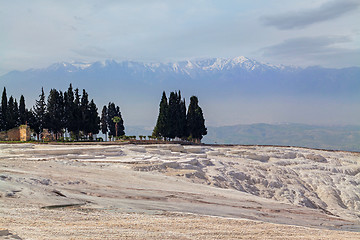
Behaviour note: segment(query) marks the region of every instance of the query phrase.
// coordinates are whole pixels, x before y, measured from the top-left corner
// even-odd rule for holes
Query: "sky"
[[[56,62],[69,61],[94,62],[108,59],[153,62],[163,62],[197,58],[216,57],[229,58],[239,56],[245,56],[265,63],[302,66],[317,66],[341,68],[360,65],[360,0],[248,0],[185,0],[179,1],[169,0],[165,1],[155,0],[106,0],[102,1],[94,0],[62,1],[48,0],[0,0],[0,76],[10,71],[46,67]]]

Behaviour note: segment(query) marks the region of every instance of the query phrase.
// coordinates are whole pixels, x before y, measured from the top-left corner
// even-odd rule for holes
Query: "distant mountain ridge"
[[[193,88],[199,87],[205,84],[216,89],[232,90],[237,89],[241,92],[253,94],[257,92],[278,93],[291,91],[291,93],[314,92],[320,94],[346,92],[346,96],[353,91],[360,89],[360,67],[337,69],[330,69],[318,67],[303,68],[279,65],[264,64],[242,56],[234,58],[213,58],[164,63],[147,63],[132,61],[118,62],[114,60],[99,61],[94,63],[70,62],[55,63],[46,68],[40,69],[31,69],[24,71],[13,71],[0,77],[0,84],[11,87],[16,84],[27,85],[38,88],[42,86],[52,88],[55,81],[57,86],[62,84],[57,81],[62,81],[64,86],[71,82],[87,85],[98,85],[98,81],[107,82],[113,85],[119,83],[126,87],[136,83],[153,85],[161,85],[165,87],[180,89],[191,81]]]
[[[204,108],[205,119],[214,122],[211,118],[206,118],[210,110],[217,111],[211,115],[222,116],[226,119],[237,118],[231,122],[240,122],[236,120],[242,113],[238,103],[259,105],[276,100],[278,105],[285,99],[291,98],[293,102],[305,105],[312,104],[312,100],[321,100],[320,104],[326,104],[328,100],[344,105],[360,103],[360,67],[336,69],[317,67],[302,68],[298,67],[266,64],[242,56],[233,58],[211,58],[163,63],[159,62],[149,63],[133,61],[124,61],[120,62],[113,60],[99,61],[91,63],[77,62],[62,62],[53,64],[46,68],[21,71],[13,71],[0,77],[0,87],[5,86],[9,94],[17,98],[23,93],[27,102],[32,105],[44,86],[46,96],[51,88],[66,90],[71,82],[75,88],[81,89],[85,88],[98,105],[99,108],[110,101],[114,101],[128,112],[141,108],[143,113],[134,113],[130,122],[126,122],[128,113],[124,112],[125,123],[133,125],[149,125],[156,121],[158,105],[162,91],[168,92],[180,89],[186,99],[195,94],[199,97],[200,104]],[[149,118],[148,122],[133,120]],[[273,104],[271,107],[280,108]],[[235,117],[234,112],[238,113]]]
[[[102,62],[100,61],[91,63],[85,62],[63,62],[55,63],[46,68],[40,69],[30,69],[26,72],[37,72],[64,71],[69,72],[94,71],[95,69],[118,68],[126,68],[136,70],[156,72],[156,71],[184,73],[190,76],[195,71],[203,71],[207,72],[214,71],[220,71],[236,69],[240,69],[249,71],[284,70],[298,70],[298,67],[289,67],[281,65],[273,65],[261,63],[243,56],[232,58],[212,58],[195,60],[191,60],[163,63],[146,63],[134,61],[126,61],[118,62],[114,60],[106,60]]]

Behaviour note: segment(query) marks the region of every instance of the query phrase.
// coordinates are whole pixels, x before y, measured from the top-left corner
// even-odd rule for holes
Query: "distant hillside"
[[[206,143],[242,144],[269,145],[276,145],[295,146],[326,149],[356,151],[360,151],[360,126],[317,126],[298,124],[280,124],[276,125],[264,124],[252,124],[250,125],[241,125],[221,127],[208,127],[208,134],[204,137],[203,142]]]

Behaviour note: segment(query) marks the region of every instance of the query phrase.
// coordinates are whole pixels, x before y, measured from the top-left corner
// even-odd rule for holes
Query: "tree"
[[[101,117],[101,131],[104,135],[105,133],[105,139],[107,142],[107,133],[108,129],[107,118],[108,113],[107,111],[107,107],[105,106],[103,106]]]
[[[77,87],[75,90],[75,96],[73,108],[73,114],[74,120],[72,128],[73,133],[74,133],[77,140],[79,139],[79,132],[81,128],[81,121],[82,115],[81,111],[80,100],[79,90]]]
[[[43,129],[45,126],[46,105],[45,100],[45,96],[43,88],[41,89],[41,93],[39,96],[39,100],[36,100],[36,103],[33,110],[36,122],[33,123],[33,128],[35,132],[38,136],[38,140],[39,138],[39,134],[42,133]]]
[[[116,106],[116,117],[117,115],[120,119],[119,123],[118,124],[117,132],[117,136],[121,136],[125,135],[125,131],[123,119],[120,111],[120,107],[118,106]]]
[[[23,95],[22,94],[20,98],[19,109],[19,120],[21,125],[26,124],[27,122],[27,110],[25,104],[25,99]]]
[[[46,108],[46,122],[45,126],[51,131],[55,134],[56,139],[58,139],[58,135],[62,132],[62,130],[64,127],[64,110],[63,95],[61,91],[57,91],[56,89],[51,89],[50,94],[49,92],[48,100]]]
[[[156,125],[153,131],[153,136],[160,137],[167,137],[168,135],[169,130],[168,117],[168,103],[165,91],[163,91],[163,94],[160,102],[159,109],[159,114],[158,116]]]
[[[64,93],[64,120],[66,128],[69,132],[72,132],[77,130],[75,115],[75,111],[74,94],[72,86],[72,84],[71,83],[67,91],[65,92]]]
[[[168,132],[167,137],[172,138],[174,138],[178,136],[179,134],[179,120],[178,122],[179,116],[179,111],[178,96],[176,92],[171,92],[169,98],[168,116],[167,117],[168,123],[169,129],[168,127]]]
[[[15,112],[18,111],[16,104],[17,106],[17,104],[13,97],[11,95],[10,97],[7,105],[6,120],[6,130],[8,130],[16,127],[17,126],[18,118],[17,120],[18,114]]]
[[[7,99],[6,88],[4,87],[2,95],[1,108],[1,117],[0,121],[1,130],[8,130],[7,125],[7,107],[8,101]]]
[[[88,121],[89,126],[88,129],[91,137],[91,139],[93,134],[97,134],[99,133],[100,125],[100,118],[98,115],[98,110],[96,105],[92,99],[89,105],[89,123]]]
[[[125,135],[123,121],[120,110],[120,108],[113,103],[109,102],[108,107],[108,112],[107,123],[109,131],[109,135],[114,136],[121,136]],[[116,116],[117,116],[120,118],[120,122],[119,120],[117,131],[116,132],[115,125],[115,124],[112,119]]]
[[[188,137],[187,128],[187,123],[186,108],[185,99],[181,100],[181,95],[180,90],[178,95],[179,101],[179,119],[178,117],[179,125],[179,130],[178,137],[181,138],[186,138]]]
[[[115,129],[116,137],[117,139],[118,129],[118,124],[120,121],[121,120],[120,117],[116,116],[112,118],[112,120],[115,124]]]
[[[26,110],[26,115],[27,123],[32,130],[34,130],[34,132],[38,135],[39,133],[35,131],[35,130],[39,129],[38,122],[35,116],[35,114],[33,110],[31,108],[30,110]]]
[[[19,126],[20,124],[19,111],[19,107],[16,99],[14,97],[14,103],[13,114],[15,123],[15,127]]]
[[[207,135],[207,130],[205,126],[205,120],[203,116],[202,110],[199,106],[198,103],[198,99],[195,95],[190,98],[190,102],[187,115],[187,127],[189,135],[191,139],[195,139],[195,141],[199,141],[202,139],[203,135]]]
[[[90,122],[89,104],[88,95],[84,88],[83,90],[83,93],[81,99],[80,112],[81,110],[81,121],[80,130],[83,131],[84,135],[88,135],[91,131],[89,122]]]

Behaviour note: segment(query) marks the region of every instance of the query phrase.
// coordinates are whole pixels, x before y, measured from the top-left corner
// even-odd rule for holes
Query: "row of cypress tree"
[[[51,89],[46,103],[46,99],[43,88],[39,97],[32,109],[27,109],[25,105],[25,98],[21,95],[19,107],[16,100],[11,96],[8,101],[5,87],[3,91],[0,113],[0,128],[2,131],[11,129],[22,124],[27,123],[34,132],[39,136],[46,127],[57,139],[62,136],[65,131],[71,133],[73,139],[79,140],[80,136],[88,139],[92,139],[93,135],[99,133],[100,128],[105,135],[109,131],[109,135],[115,135],[115,123],[111,121],[114,116],[121,118],[118,124],[118,132],[120,136],[125,134],[120,108],[113,103],[109,103],[108,108],[104,107],[106,110],[102,118],[106,118],[106,124],[103,123],[98,114],[98,109],[93,99],[89,101],[88,94],[84,88],[81,96],[77,87],[74,91],[71,83],[66,92],[59,91],[55,89]]]
[[[25,103],[25,99],[23,95],[21,95],[19,105],[18,104],[16,99],[11,96],[10,96],[9,100],[7,97],[6,88],[4,88],[2,95],[0,113],[0,131],[4,131],[26,123],[26,119],[28,118],[28,114],[26,110]]]
[[[125,135],[124,123],[121,115],[120,108],[110,101],[108,105],[103,107],[100,119],[98,113],[98,109],[93,99],[89,102],[89,96],[84,88],[81,96],[78,87],[74,90],[71,83],[66,92],[51,89],[48,96],[47,101],[42,87],[39,97],[32,109],[27,109],[25,105],[25,98],[21,94],[19,106],[16,99],[11,96],[8,100],[5,87],[2,96],[0,112],[0,130],[4,131],[26,123],[31,127],[38,136],[42,133],[45,128],[55,135],[56,140],[62,136],[65,131],[71,133],[73,139],[79,140],[80,136],[90,139],[101,130],[102,134],[113,136],[121,136]],[[153,136],[169,139],[177,138],[195,140],[201,140],[203,136],[207,134],[207,130],[205,126],[205,122],[202,111],[198,104],[198,99],[195,95],[190,98],[190,102],[188,110],[186,110],[185,99],[181,99],[181,92],[171,92],[168,100],[164,90],[161,100],[158,117],[156,125],[153,131]]]
[[[185,99],[181,99],[181,92],[171,92],[168,100],[164,90],[160,103],[159,112],[156,125],[153,131],[153,135],[157,137],[169,138],[171,139],[175,138],[186,139],[197,141],[201,140],[203,136],[207,134],[207,129],[205,126],[205,121],[202,110],[198,104],[198,98],[195,96],[191,96],[188,110],[186,113],[186,108]]]

